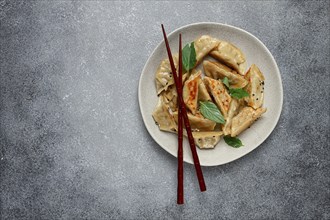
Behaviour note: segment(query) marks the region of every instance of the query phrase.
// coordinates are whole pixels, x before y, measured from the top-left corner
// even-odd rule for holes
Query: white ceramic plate
[[[248,129],[238,136],[243,142],[244,146],[240,148],[233,148],[227,145],[222,139],[214,149],[204,150],[197,149],[201,166],[214,166],[224,164],[235,160],[245,155],[255,149],[268,137],[275,127],[279,119],[282,108],[283,96],[282,84],[279,70],[273,56],[262,42],[250,33],[236,27],[217,23],[196,23],[179,28],[167,36],[171,47],[172,53],[177,53],[178,49],[178,37],[181,32],[184,45],[205,34],[221,39],[229,41],[241,49],[245,55],[247,60],[247,68],[254,63],[258,66],[265,76],[265,98],[264,105],[267,109],[266,113]],[[161,147],[174,156],[177,156],[177,135],[159,130],[152,117],[152,113],[158,101],[155,84],[155,73],[161,61],[167,57],[166,48],[163,40],[155,49],[145,65],[141,75],[139,83],[138,94],[140,109],[146,128],[152,137]],[[191,152],[189,148],[188,139],[184,139],[184,162],[193,163]],[[158,34],[162,36],[161,27]]]

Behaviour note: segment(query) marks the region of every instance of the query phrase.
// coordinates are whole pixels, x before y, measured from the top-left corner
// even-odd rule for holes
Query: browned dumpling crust
[[[189,77],[184,84],[183,91],[183,98],[185,103],[188,108],[192,113],[193,114],[195,114],[197,110],[197,104],[199,88],[199,82],[201,79],[201,71],[199,71]]]
[[[265,79],[264,76],[258,67],[254,64],[252,64],[245,77],[246,79],[249,83],[246,88],[246,90],[249,94],[249,97],[245,98],[247,104],[255,109],[259,108],[263,105],[264,97],[264,83]]]
[[[207,89],[212,95],[216,104],[221,111],[225,119],[226,118],[227,118],[229,107],[231,101],[231,97],[228,93],[227,90],[224,85],[220,80],[216,80],[206,76],[204,78],[204,83]]]
[[[222,80],[226,77],[227,77],[229,81],[232,88],[244,88],[248,83],[248,82],[244,77],[240,75],[234,70],[220,63],[206,60],[204,61],[203,62],[203,66],[205,75],[214,79],[218,80],[218,79]]]

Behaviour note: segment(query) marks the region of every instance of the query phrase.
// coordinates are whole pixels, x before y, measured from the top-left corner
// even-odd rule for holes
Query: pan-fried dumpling
[[[156,83],[157,95],[159,95],[162,91],[166,91],[168,88],[170,86],[174,84],[174,80],[169,60],[168,58],[163,60],[157,70],[156,75]],[[177,70],[178,62],[178,54],[174,55],[173,56],[173,60],[176,68]]]
[[[152,115],[157,125],[159,126],[160,130],[174,132],[172,131],[177,131],[177,125],[175,121],[174,117],[170,112],[170,107],[164,102],[166,102],[165,97],[161,96],[160,95],[157,106]]]
[[[173,84],[174,85],[169,86],[167,90],[162,92],[159,96],[163,96],[165,98],[164,101],[170,108],[172,112],[177,111],[178,107],[178,96],[176,88],[177,87]],[[186,73],[182,76],[182,80],[183,82],[185,81],[187,77],[187,73]]]
[[[164,96],[165,98],[164,102],[169,106],[172,111],[172,112],[177,111],[178,107],[178,96],[176,88],[177,87],[173,84],[174,85],[169,86],[167,90],[162,92],[160,95],[160,96]],[[185,73],[186,74],[183,74],[182,79],[183,83],[185,81],[187,77],[187,73]]]
[[[198,72],[196,69],[193,69],[191,72],[192,75],[199,74],[200,74],[199,80],[198,83],[198,101],[207,101],[211,100],[211,98],[209,94],[201,77],[201,73],[200,69]],[[185,75],[188,74],[187,72]]]
[[[197,106],[199,81],[201,80],[201,71],[199,71],[194,74],[192,74],[184,84],[183,91],[183,99],[186,105],[192,113],[193,114],[195,114],[197,110]]]
[[[197,111],[195,115],[190,114],[192,113],[187,113],[190,124],[192,130],[195,131],[213,131],[216,125],[216,123],[215,122],[205,118],[198,112]],[[174,112],[173,115],[175,119],[176,124],[178,120],[178,112]]]
[[[237,72],[222,64],[217,62],[213,62],[205,60],[203,63],[203,67],[204,69],[205,75],[214,79],[219,79],[223,80],[226,76],[227,77],[230,83],[231,87],[236,88],[244,88],[248,83],[248,81],[244,79],[244,77],[238,74],[237,73]]]
[[[229,106],[231,101],[231,97],[228,93],[224,85],[220,80],[216,80],[206,76],[204,78],[204,82],[208,91],[211,93],[214,98],[216,104],[221,111],[225,119],[227,118],[227,114],[229,109]]]
[[[224,41],[220,41],[220,42],[217,48],[210,52],[210,55],[221,62],[237,71],[239,74],[244,75],[245,70],[246,66],[246,60],[244,55],[241,50],[236,47],[232,44],[228,42]]]
[[[208,92],[204,83],[202,79],[199,80],[198,91],[198,101],[211,101],[211,97]]]
[[[263,105],[264,95],[264,81],[265,79],[262,73],[259,69],[255,64],[252,64],[245,77],[249,82],[249,83],[246,88],[246,90],[249,94],[249,97],[246,97],[245,99],[248,105],[256,109],[262,106]]]
[[[238,135],[243,131],[253,124],[253,122],[257,119],[265,112],[266,112],[266,108],[259,108],[255,110],[251,107],[245,107],[238,113],[239,114],[232,119],[231,132],[231,136],[234,137]]]
[[[236,99],[232,99],[228,113],[228,114],[225,125],[224,124],[223,129],[224,135],[229,135],[231,132],[231,126],[233,117],[236,116],[239,111],[242,104],[243,99],[238,100]]]
[[[195,141],[195,144],[201,149],[211,149],[215,147],[218,142],[219,142],[221,137],[223,134],[223,132],[219,131],[213,131],[209,132],[192,132],[193,137]]]
[[[172,112],[177,111],[178,107],[178,96],[177,91],[175,85],[170,85],[167,90],[160,94],[160,96],[164,96],[164,101],[170,108]]]
[[[197,59],[196,66],[197,66],[208,53],[209,55],[209,52],[217,47],[219,43],[219,40],[208,35],[204,35],[194,41],[194,45],[196,53],[196,61]]]

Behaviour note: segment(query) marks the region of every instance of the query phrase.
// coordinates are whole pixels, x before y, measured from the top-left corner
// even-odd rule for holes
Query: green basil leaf
[[[188,71],[192,69],[195,65],[197,61],[196,58],[196,53],[194,45],[194,42],[193,42],[189,44],[186,44],[182,51],[182,63],[185,70]]]
[[[230,85],[229,87],[229,81],[227,77],[224,77],[224,79],[222,81],[225,86],[229,89]]]
[[[225,136],[224,135],[224,139],[226,143],[230,146],[236,148],[238,148],[244,145],[242,143],[241,140],[236,137],[232,137],[229,135]]]
[[[241,88],[233,89],[235,88],[230,88],[229,91],[230,95],[234,98],[239,99],[246,97],[250,96],[249,95],[249,93],[243,89]]]
[[[225,124],[225,120],[223,116],[218,108],[213,102],[207,101],[204,102],[200,101],[200,111],[203,116],[208,119],[216,122],[221,124]]]

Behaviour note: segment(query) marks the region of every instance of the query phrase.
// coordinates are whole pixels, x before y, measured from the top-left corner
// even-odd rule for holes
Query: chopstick
[[[178,98],[178,102],[179,106],[178,111],[178,185],[177,200],[177,204],[184,204],[184,187],[183,180],[184,182],[183,173],[183,123],[181,106],[185,103],[180,103],[179,95]],[[178,81],[178,86],[181,90],[182,88],[182,42],[181,33],[179,36],[179,56]]]
[[[206,188],[203,175],[200,164],[197,152],[190,125],[187,114],[187,111],[185,107],[182,95],[182,87],[181,89],[179,85],[178,87],[178,78],[176,72],[175,66],[173,60],[172,54],[170,48],[166,34],[163,24],[161,25],[163,33],[169,60],[170,62],[171,68],[175,83],[178,94],[178,97],[180,101],[179,103],[183,103],[180,105],[185,126],[187,133],[194,164],[201,192],[202,191],[206,191]]]

